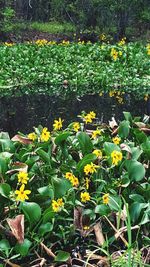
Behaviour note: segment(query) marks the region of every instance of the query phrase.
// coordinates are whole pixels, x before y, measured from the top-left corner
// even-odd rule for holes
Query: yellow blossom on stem
[[[116,136],[117,137],[112,138],[113,143],[117,145],[120,143],[121,139],[120,138]]]
[[[88,177],[85,177],[85,187],[88,191],[89,188],[90,180]]]
[[[102,198],[103,202],[103,204],[108,204],[109,202],[109,193],[105,194]]]
[[[33,141],[35,141],[37,138],[37,136],[35,132],[30,133],[28,134],[28,138]]]
[[[61,198],[59,199],[56,201],[57,200],[52,200],[52,208],[54,212],[59,212],[64,205],[63,199]]]
[[[20,188],[20,189],[15,191],[15,194],[18,195],[16,198],[17,201],[24,201],[30,198],[27,196],[32,192],[29,190],[23,190],[25,189],[25,185],[23,183]]]
[[[118,151],[114,150],[111,154],[112,162],[113,165],[118,165],[119,161],[121,161],[123,156],[122,157],[122,153]]]
[[[79,186],[79,179],[78,178],[74,176],[72,180],[71,179],[72,186],[76,186],[75,187]]]
[[[18,178],[18,182],[22,184],[27,184],[28,179],[29,181],[28,173],[26,172],[20,171],[17,176]]]
[[[91,138],[94,139],[95,139],[99,136],[100,136],[102,131],[100,129],[96,129],[96,130],[92,132],[92,134]]]
[[[99,166],[94,164],[91,162],[91,163],[84,166],[84,171],[86,175],[96,173],[97,172],[97,168],[99,168]]]
[[[93,111],[92,110],[89,114],[93,120],[94,119],[96,118],[96,113]]]
[[[60,118],[58,120],[54,120],[53,126],[54,130],[60,130],[62,127],[63,120]]]
[[[76,132],[78,132],[80,128],[80,123],[79,122],[75,122],[74,124],[73,122],[73,130]]]
[[[85,123],[87,124],[88,123],[92,123],[92,119],[90,114],[88,114],[84,116]]]
[[[40,138],[42,142],[47,142],[50,138],[51,137],[50,133],[46,127],[44,127],[41,134]]]
[[[87,192],[81,192],[80,198],[81,196],[81,201],[85,203],[90,200],[90,194]]]
[[[92,153],[96,155],[98,158],[102,158],[102,151],[98,149],[95,149]]]

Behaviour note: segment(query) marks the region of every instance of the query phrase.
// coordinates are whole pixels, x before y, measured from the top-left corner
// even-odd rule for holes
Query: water
[[[150,100],[149,104],[143,100],[136,100],[132,95],[125,95],[125,104],[118,104],[116,100],[107,96],[102,96],[101,98],[98,94],[92,95],[86,95],[82,97],[78,98],[73,94],[65,98],[60,96],[52,95],[42,95],[38,94],[34,95],[25,95],[17,97],[16,96],[6,97],[1,97],[0,100],[0,131],[7,131],[12,136],[19,131],[24,133],[28,133],[33,130],[33,126],[37,126],[40,124],[46,126],[51,130],[54,119],[61,117],[64,121],[65,126],[70,122],[78,120],[77,117],[83,110],[87,112],[92,110],[96,112],[98,119],[102,122],[106,122],[111,119],[112,116],[115,116],[117,120],[123,119],[123,111],[129,111],[135,116],[150,114],[150,110],[148,110],[150,105]]]

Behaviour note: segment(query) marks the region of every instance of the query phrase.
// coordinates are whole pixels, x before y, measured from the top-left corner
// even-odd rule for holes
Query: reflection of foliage
[[[27,138],[31,135],[17,135],[10,140],[8,134],[4,133],[0,133],[0,168],[1,174],[0,195],[0,204],[2,225],[0,225],[1,229],[6,229],[8,223],[14,235],[18,242],[17,244],[9,242],[4,236],[0,236],[0,256],[4,259],[13,255],[20,258],[28,255],[30,257],[30,247],[32,252],[33,248],[38,250],[43,243],[48,247],[53,247],[54,252],[60,249],[67,250],[67,254],[61,252],[66,262],[71,252],[72,248],[75,248],[80,235],[87,238],[86,243],[87,248],[94,249],[96,242],[93,232],[94,230],[96,235],[98,244],[103,245],[103,249],[111,248],[112,253],[117,247],[118,251],[122,243],[128,251],[128,260],[131,261],[131,253],[136,243],[139,248],[147,244],[149,229],[149,185],[148,181],[150,174],[149,162],[150,156],[150,137],[146,134],[150,132],[150,125],[144,121],[142,122],[137,118],[133,119],[130,113],[124,112],[125,119],[117,125],[115,120],[111,121],[108,125],[95,125],[96,118],[92,119],[92,126],[101,129],[101,135],[92,140],[92,130],[88,131],[89,123],[85,124],[84,119],[85,113],[81,115],[80,128],[78,132],[73,129],[74,121],[65,129],[53,129],[48,140],[41,141],[41,135],[44,128],[41,126],[33,128],[37,137],[35,140]],[[119,158],[117,164],[113,162],[114,152]],[[114,143],[114,135],[120,140],[119,144]],[[99,239],[97,231],[101,230],[102,239]],[[101,221],[101,229],[96,223]],[[100,154],[92,153],[96,151],[101,151]],[[124,231],[128,233],[128,235],[123,235]],[[130,234],[134,228],[133,236]],[[75,217],[73,222],[73,211]],[[76,234],[77,229],[80,234]],[[114,238],[114,230],[116,238]]]

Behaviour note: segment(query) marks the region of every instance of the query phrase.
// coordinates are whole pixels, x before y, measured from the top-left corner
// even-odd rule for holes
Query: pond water
[[[92,95],[86,95],[82,97],[77,97],[73,94],[65,98],[60,96],[52,95],[43,95],[37,94],[35,95],[25,95],[17,97],[13,96],[9,97],[0,97],[0,111],[1,115],[0,120],[0,131],[7,131],[12,137],[18,130],[24,133],[28,133],[33,130],[33,126],[37,126],[40,124],[47,127],[51,130],[54,119],[61,117],[64,121],[65,126],[70,122],[77,119],[77,115],[81,114],[81,111],[85,111],[88,112],[92,110],[96,112],[99,120],[103,122],[107,122],[113,115],[118,120],[123,119],[123,111],[130,111],[133,115],[137,116],[146,114],[150,115],[150,101],[149,103],[142,100],[136,100],[133,96],[126,94],[124,104],[118,104],[116,100],[107,96],[99,96],[98,94]]]

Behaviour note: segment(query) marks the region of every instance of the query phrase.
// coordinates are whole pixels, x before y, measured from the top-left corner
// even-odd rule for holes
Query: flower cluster
[[[78,132],[80,128],[80,123],[78,122],[74,122],[73,125],[73,130],[76,132]]]
[[[87,192],[81,192],[80,198],[81,196],[81,201],[85,203],[90,200],[90,194]]]
[[[117,145],[120,144],[121,138],[120,139],[117,135],[116,137],[112,138],[113,143]]]
[[[115,150],[111,153],[112,163],[114,165],[118,165],[118,164],[122,159],[123,155],[122,157],[122,152],[120,152],[116,150]]]
[[[91,162],[91,163],[84,166],[84,172],[86,175],[96,173],[97,172],[97,168],[101,167],[97,165]]]
[[[58,212],[62,210],[61,209],[64,207],[64,203],[62,198],[58,199],[57,198],[57,202],[56,200],[52,200],[52,208],[54,212]]]
[[[96,113],[93,111],[92,111],[87,114],[83,116],[83,118],[86,124],[91,123],[92,123],[93,119],[97,118],[96,117]]]
[[[29,173],[22,171],[20,171],[17,176],[18,178],[18,183],[21,183],[21,185],[18,191],[17,189],[15,192],[16,196],[17,194],[16,200],[19,201],[24,201],[29,199],[28,195],[32,192],[29,190],[25,190],[25,183],[26,185],[29,179],[28,174]]]
[[[92,136],[91,137],[92,139],[96,139],[97,137],[101,135],[102,131],[101,130],[97,128],[97,129],[92,132]]]
[[[147,50],[147,54],[150,55],[150,44],[147,44],[146,48]]]
[[[125,37],[121,39],[118,43],[119,46],[123,46],[124,45],[126,41],[126,37]]]
[[[67,179],[71,182],[72,186],[76,187],[79,186],[79,179],[72,174],[71,172],[67,172],[65,175],[66,180]]]
[[[98,149],[96,149],[91,153],[95,154],[100,160],[102,157],[102,151]]]

